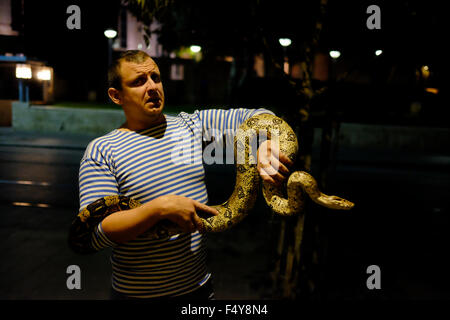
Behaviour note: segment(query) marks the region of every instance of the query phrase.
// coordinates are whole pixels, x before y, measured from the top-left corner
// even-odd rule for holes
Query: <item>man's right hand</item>
[[[204,212],[213,215],[217,215],[219,214],[216,209],[189,198],[176,195],[165,195],[154,199],[158,202],[157,206],[159,210],[160,219],[168,219],[176,224],[185,232],[193,232],[199,229],[202,224],[200,217],[197,215],[197,211]]]
[[[118,243],[125,243],[132,240],[152,227],[162,219],[167,219],[175,223],[181,228],[183,232],[191,233],[197,230],[201,227],[201,221],[196,212],[200,211],[214,215],[220,214],[215,209],[192,199],[181,196],[171,195],[164,195],[135,208],[112,213],[102,221],[102,228],[106,235],[109,239]]]

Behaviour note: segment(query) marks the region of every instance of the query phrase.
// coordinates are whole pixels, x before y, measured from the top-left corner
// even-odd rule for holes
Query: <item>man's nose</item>
[[[155,91],[157,89],[157,85],[155,81],[150,77],[152,76],[149,76],[147,80],[147,91]]]

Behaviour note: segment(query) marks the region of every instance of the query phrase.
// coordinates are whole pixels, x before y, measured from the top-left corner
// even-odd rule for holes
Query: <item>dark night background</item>
[[[447,22],[442,1],[334,1],[328,3],[319,50],[327,54],[333,49],[342,51],[341,58],[330,62],[330,77],[327,82],[313,81],[314,87],[328,86],[327,94],[313,101],[312,108],[315,128],[323,126],[322,112],[331,112],[341,124],[372,125],[374,132],[388,126],[399,127],[397,141],[401,141],[402,127],[419,136],[417,143],[401,147],[397,144],[383,145],[383,140],[364,145],[341,144],[336,154],[336,164],[327,192],[355,201],[356,208],[348,213],[338,213],[320,209],[311,209],[315,217],[304,228],[320,228],[320,239],[304,238],[305,258],[320,261],[305,272],[301,282],[302,298],[362,300],[450,299],[450,286],[448,250],[450,218],[450,172],[447,61]],[[254,16],[247,16],[253,1],[189,1],[184,19],[190,20],[191,36],[181,33],[178,39],[170,31],[161,38],[167,45],[200,43],[207,53],[201,62],[186,62],[186,82],[179,86],[163,78],[168,105],[224,106],[267,107],[291,119],[302,101],[273,68],[267,66],[267,77],[248,76],[229,96],[227,90],[229,66],[217,62],[214,57],[263,50],[259,32],[265,33],[276,59],[281,60],[283,52],[276,39],[289,36],[293,44],[285,51],[292,61],[301,60],[304,46],[310,39],[319,8],[318,1],[280,1],[262,1]],[[0,35],[0,53],[24,53],[28,58],[43,61],[54,68],[56,101],[86,101],[89,91],[96,91],[98,103],[108,103],[106,94],[107,40],[102,32],[108,27],[117,27],[120,1],[24,1],[24,15],[17,14],[13,27],[22,33],[16,40]],[[40,250],[57,255],[66,250],[63,245],[51,252],[52,235],[58,234],[70,222],[78,204],[77,171],[82,149],[20,149],[13,145],[16,140],[4,134],[10,141],[2,142],[1,203],[4,212],[12,212],[1,223],[2,234],[11,241],[21,232],[38,228],[46,242]],[[216,272],[219,298],[270,298],[270,271],[280,218],[271,216],[260,197],[257,208],[261,215],[253,214],[235,230],[210,237],[210,264]],[[73,292],[48,292],[36,275],[34,291],[18,280],[23,266],[15,274],[12,261],[2,272],[0,299],[48,299],[81,298]],[[212,166],[207,168],[210,202],[215,203],[227,199],[233,187],[234,168],[221,169]],[[35,192],[32,186],[12,187],[12,173],[40,174],[43,181],[54,179],[55,187]],[[94,283],[107,266],[104,254],[78,262],[91,270],[86,281]],[[382,274],[382,290],[369,291],[366,287],[366,267],[373,264],[380,266]],[[81,7],[81,30],[68,30],[66,8],[74,3]],[[368,30],[366,8],[374,3],[381,8],[381,30]],[[10,203],[32,195],[35,202],[50,203],[52,208],[14,209]],[[64,286],[66,260],[54,258],[56,276],[48,286]],[[93,286],[93,291],[84,290],[81,299],[104,298],[102,285],[109,285],[106,278]],[[321,164],[320,136],[312,151],[312,173],[318,177]],[[3,83],[2,99],[17,99],[16,87]],[[27,265],[4,244],[2,248],[21,265]],[[419,73],[421,66],[429,66],[430,74],[426,80]],[[158,60],[165,71],[169,52]],[[20,10],[19,1],[12,0],[12,10]],[[37,133],[25,136],[30,141],[40,137]],[[420,104],[420,110],[412,111],[412,103]],[[381,56],[373,55],[376,49],[384,50]],[[427,92],[425,88],[436,88],[438,93]],[[27,244],[21,244],[21,252],[27,252]],[[240,287],[241,277],[249,285]],[[309,278],[315,282],[315,289],[308,283]],[[319,256],[314,258],[313,247]]]
[[[446,111],[443,101],[448,101],[447,85],[444,80],[445,46],[445,31],[447,27],[443,15],[442,3],[417,1],[353,1],[347,2],[329,1],[320,47],[325,52],[331,49],[342,50],[342,59],[334,66],[338,76],[329,83],[335,108],[347,111],[345,116],[356,121],[402,121],[398,115],[407,112],[411,101],[418,100],[427,105],[419,122],[445,125],[444,119],[438,115]],[[57,99],[85,100],[89,90],[96,90],[98,100],[107,101],[105,90],[105,75],[108,43],[102,32],[109,26],[116,27],[120,4],[116,1],[25,1],[24,19],[15,22],[23,27],[23,39],[11,44],[17,47],[9,51],[22,52],[28,57],[45,61],[55,69]],[[274,48],[275,54],[281,54],[280,47],[275,44],[278,37],[290,36],[294,44],[288,48],[288,54],[294,58],[298,56],[304,43],[310,39],[318,8],[317,1],[261,1],[257,19],[247,19],[239,15],[241,7],[243,13],[247,13],[246,4],[251,2],[230,1],[218,4],[207,1],[191,1],[198,4],[188,12],[195,17],[197,7],[202,19],[191,18],[193,39],[197,39],[214,53],[234,53],[246,47],[259,48],[256,23],[265,31]],[[224,97],[211,94],[205,98],[196,96],[191,103],[222,104],[230,102],[238,104],[269,105],[291,102],[293,94],[279,81],[269,76],[263,80],[248,78],[241,91],[231,102]],[[382,9],[382,30],[369,30],[366,26],[366,7],[371,4],[378,4]],[[423,65],[429,66],[431,71],[428,86],[441,88],[437,96],[425,92],[416,78],[415,70]],[[81,30],[69,30],[65,26],[68,15],[65,9],[71,4],[78,4],[81,9]],[[174,92],[168,99],[177,102],[182,99]],[[383,54],[377,58],[373,53],[377,49],[383,49]],[[202,75],[202,65],[198,64],[195,70]],[[212,12],[208,18],[203,17],[205,12]],[[344,80],[340,80],[345,71],[348,75]],[[9,44],[3,37],[5,48]],[[396,119],[389,119],[389,113]],[[199,83],[203,79],[194,79]]]

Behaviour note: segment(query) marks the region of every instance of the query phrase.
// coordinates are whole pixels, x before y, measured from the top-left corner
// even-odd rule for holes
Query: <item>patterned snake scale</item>
[[[280,151],[294,161],[298,151],[298,143],[297,138],[290,126],[282,119],[270,114],[259,114],[248,119],[241,125],[234,138],[236,167],[236,181],[234,190],[229,199],[222,204],[213,206],[220,214],[206,218],[201,217],[202,225],[199,232],[221,232],[235,225],[244,219],[253,208],[259,189],[259,174],[257,170],[256,154],[253,150],[254,142],[257,136],[262,133],[266,134],[268,139],[278,141]],[[336,196],[328,196],[319,190],[316,180],[309,173],[302,171],[296,171],[291,173],[287,181],[287,189],[283,194],[283,188],[279,188],[263,181],[263,195],[268,205],[275,213],[286,216],[300,213],[303,208],[304,192],[316,203],[331,209],[349,210],[355,205],[351,202]],[[82,210],[72,223],[69,233],[69,246],[78,253],[85,253],[96,252],[91,244],[92,234],[97,226],[105,217],[114,212],[134,208],[142,205],[137,201],[124,196],[106,196],[95,201]],[[144,234],[150,239],[159,239],[183,232],[178,226],[169,221],[161,221]]]

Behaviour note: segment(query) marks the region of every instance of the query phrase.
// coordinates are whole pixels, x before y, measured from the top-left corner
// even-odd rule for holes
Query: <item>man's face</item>
[[[144,129],[160,121],[163,116],[162,112],[164,105],[164,95],[163,86],[160,77],[160,71],[153,59],[149,58],[140,64],[134,62],[122,61],[120,67],[122,90],[120,90],[121,104],[127,117],[128,127],[135,130]]]

